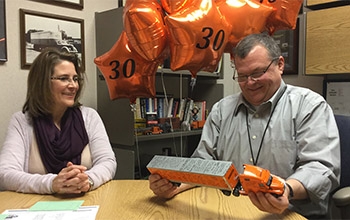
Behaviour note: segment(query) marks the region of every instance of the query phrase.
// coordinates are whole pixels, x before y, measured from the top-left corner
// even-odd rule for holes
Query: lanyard
[[[255,159],[254,160],[254,156],[251,142],[250,133],[248,122],[248,110],[246,106],[246,123],[248,136],[249,144],[251,155],[253,162],[253,163],[256,167],[259,157],[263,142],[266,132],[270,122],[272,116],[276,105],[275,105],[271,114],[269,117],[268,121],[264,130],[263,134],[259,147],[257,155]]]
[[[272,111],[270,115],[262,136],[258,151],[256,158],[254,158],[254,156],[251,142],[250,133],[248,122],[248,110],[247,106],[245,106],[246,112],[246,123],[248,138],[251,155],[253,161],[253,165],[257,165],[260,153],[263,143],[264,138],[268,128],[270,122],[276,107],[279,101],[286,89],[286,87],[285,87],[281,94],[278,98],[277,102],[276,103],[273,107]]]

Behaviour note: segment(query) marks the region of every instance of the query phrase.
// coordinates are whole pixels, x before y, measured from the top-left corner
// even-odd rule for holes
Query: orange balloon
[[[232,29],[231,33],[229,37],[229,42],[225,48],[225,52],[231,53],[234,46],[244,37],[250,34],[256,33],[260,33],[266,30],[265,26],[268,18],[275,9],[261,4],[251,2],[247,0],[217,0],[216,2],[217,6],[222,14],[228,22],[232,25]]]
[[[202,71],[214,72],[217,67],[228,41],[228,37],[231,31],[231,26],[223,17],[212,0],[193,0],[190,6],[179,11],[179,12],[165,16],[165,22],[169,30],[170,38],[169,36],[170,56],[170,67],[173,71],[182,70],[189,70],[195,79],[197,72]]]
[[[175,13],[179,11],[184,8],[185,8],[191,4],[191,0],[160,0],[162,6],[165,11],[169,14]]]
[[[145,59],[149,61],[153,61],[159,58],[163,59],[162,57],[167,46],[167,30],[164,23],[164,14],[161,5],[155,0],[151,1],[141,0],[135,0],[127,3],[127,5],[124,9],[123,13],[124,25],[124,30],[126,33],[129,41],[129,45],[141,56]]]
[[[267,6],[270,6],[275,8],[276,10],[269,18],[267,22],[267,27],[269,31],[270,34],[274,33],[276,30],[287,29],[294,29],[296,26],[297,19],[301,5],[302,5],[303,0],[252,0],[258,2],[259,2]]]
[[[108,52],[94,59],[94,62],[102,73],[106,81],[108,88],[111,101],[112,100],[120,98],[129,98],[132,103],[137,97],[155,97],[155,76],[159,63],[152,61],[146,61],[136,53],[129,49],[127,37],[125,31],[123,31],[118,40]]]

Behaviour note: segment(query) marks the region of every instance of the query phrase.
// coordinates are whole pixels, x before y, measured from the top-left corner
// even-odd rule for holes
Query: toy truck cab
[[[239,176],[240,181],[242,188],[240,192],[241,194],[246,195],[247,193],[252,191],[252,192],[256,193],[260,191],[260,192],[269,193],[279,196],[283,194],[285,186],[285,181],[277,176],[271,174],[270,171],[256,166],[245,164],[244,165],[244,173]]]

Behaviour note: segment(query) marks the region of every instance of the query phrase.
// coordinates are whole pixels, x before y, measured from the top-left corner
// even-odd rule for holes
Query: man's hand
[[[269,193],[264,193],[260,192],[256,193],[252,192],[249,192],[248,195],[251,201],[259,210],[271,213],[281,214],[282,213],[287,209],[289,205],[288,194],[289,192],[287,188],[282,196],[277,197],[277,198],[273,195]]]
[[[52,186],[52,188],[55,193],[64,194],[77,194],[88,191],[90,187],[88,180],[88,176],[85,172],[86,168],[85,166],[77,165],[72,164],[74,163],[68,162],[66,167],[61,170],[58,174],[53,181]]]
[[[155,174],[151,174],[149,177],[149,187],[153,192],[156,195],[160,197],[167,198],[169,199],[170,198],[174,197],[179,191],[178,192],[178,187],[166,179],[161,178],[159,175]]]

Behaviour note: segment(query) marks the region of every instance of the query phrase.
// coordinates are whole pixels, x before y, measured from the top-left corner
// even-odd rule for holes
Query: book
[[[147,110],[146,102],[147,98],[140,98],[140,104],[141,118],[146,118],[146,114]]]
[[[158,100],[157,104],[158,103],[157,113],[159,118],[163,118],[164,116],[164,98],[162,97],[157,98]]]
[[[157,114],[147,113],[146,116],[146,127],[157,126],[159,122],[157,116]]]
[[[172,97],[171,96],[168,100],[167,112],[166,117],[172,117],[172,113],[174,98]]]
[[[194,108],[197,108],[197,114],[192,116],[195,121],[207,120],[206,119],[206,101],[195,101],[194,104]]]
[[[178,115],[178,111],[180,99],[176,98],[174,98],[173,102],[172,111],[171,115],[173,115],[170,117],[176,117]]]
[[[135,119],[140,119],[142,118],[141,113],[141,106],[140,99],[138,96],[135,101],[135,105],[134,116]]]
[[[187,100],[186,98],[182,98],[180,101],[178,113],[177,117],[179,117],[180,121],[183,121],[184,113]]]
[[[184,115],[183,122],[188,122],[186,123],[190,124],[192,120],[192,110],[194,102],[192,99],[188,98],[188,101],[187,99]]]
[[[153,98],[146,98],[146,114],[157,114],[155,104],[155,99]]]

